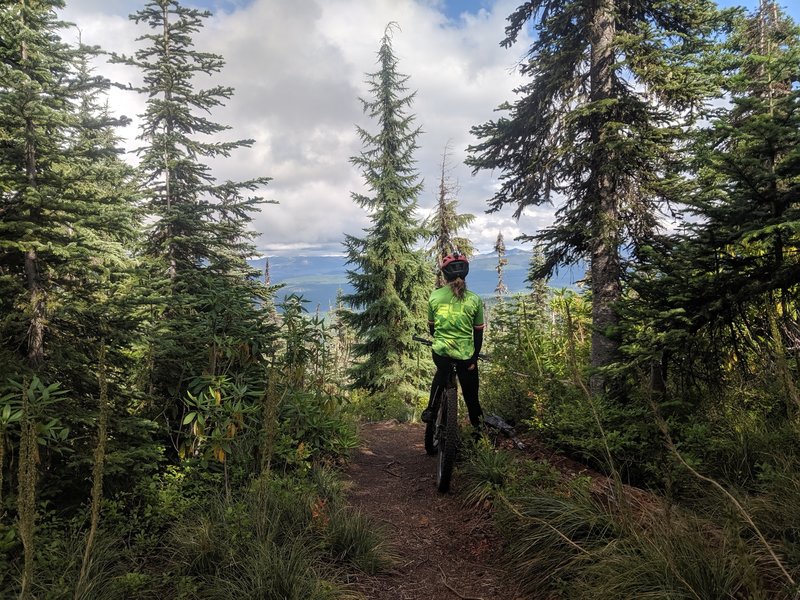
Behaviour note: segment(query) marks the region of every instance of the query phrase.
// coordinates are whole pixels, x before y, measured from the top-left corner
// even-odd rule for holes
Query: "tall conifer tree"
[[[696,132],[694,142],[687,147],[686,169],[692,176],[675,187],[690,215],[680,233],[663,238],[633,281],[639,300],[630,304],[633,320],[653,323],[651,329],[663,335],[655,347],[670,350],[695,346],[699,331],[722,332],[709,336],[725,346],[712,350],[715,360],[721,353],[738,352],[739,345],[752,343],[753,337],[770,340],[779,363],[785,342],[775,324],[781,312],[791,329],[789,303],[796,298],[800,269],[797,223],[800,212],[800,113],[800,29],[770,1],[764,0],[754,14],[736,19],[731,35],[708,59],[713,69],[720,74],[721,94],[730,100],[708,113],[709,125]],[[760,334],[739,339],[740,322],[744,330],[756,328]],[[736,357],[741,368],[747,368],[741,357]]]
[[[76,56],[74,50],[60,40],[59,33],[66,25],[56,19],[55,10],[63,7],[63,2],[55,0],[32,3],[21,1],[3,3],[0,13],[3,42],[0,46],[0,128],[3,150],[0,154],[1,201],[0,212],[0,275],[2,279],[2,298],[6,339],[12,338],[12,346],[23,348],[27,364],[35,369],[45,360],[46,333],[52,283],[51,278],[58,275],[59,253],[51,250],[68,245],[66,228],[59,212],[62,192],[58,166],[63,161],[66,132],[74,121],[70,103],[76,97],[70,83]]]
[[[457,184],[450,179],[448,163],[450,155],[450,144],[448,143],[443,151],[440,169],[440,178],[436,208],[423,225],[428,231],[429,239],[434,242],[430,252],[436,262],[434,266],[436,273],[436,287],[444,285],[444,278],[438,268],[439,261],[453,251],[457,250],[468,257],[474,253],[474,249],[469,239],[458,235],[459,231],[468,226],[475,219],[474,215],[468,214],[461,214],[457,213],[458,201],[456,196],[458,189]]]
[[[144,187],[144,202],[152,219],[143,252],[150,264],[148,285],[157,295],[149,300],[151,331],[149,361],[152,390],[167,396],[179,396],[188,378],[204,373],[215,376],[220,340],[227,340],[228,349],[260,339],[260,322],[253,296],[264,292],[257,279],[258,273],[248,267],[246,259],[253,251],[248,222],[262,200],[247,195],[268,182],[265,177],[239,182],[217,182],[205,160],[229,156],[232,151],[253,144],[253,140],[215,141],[229,127],[212,121],[207,114],[230,98],[234,90],[226,86],[196,87],[203,76],[212,77],[225,65],[221,56],[195,49],[193,39],[211,13],[182,6],[177,0],[150,0],[130,19],[147,25],[151,31],[138,39],[146,44],[131,57],[115,56],[113,60],[138,68],[143,74],[143,84],[132,89],[148,97],[140,134],[143,145],[137,150]]]
[[[57,385],[69,393],[48,408],[47,418],[71,433],[58,443],[72,452],[53,452],[45,445],[36,452],[36,461],[48,465],[41,473],[42,484],[53,497],[80,498],[85,494],[90,452],[99,385],[94,373],[104,338],[108,343],[107,379],[115,398],[109,429],[114,435],[107,451],[125,477],[124,485],[130,485],[136,471],[150,469],[156,462],[158,449],[149,443],[150,424],[131,414],[129,401],[134,392],[126,385],[130,369],[125,356],[136,334],[136,322],[127,303],[132,271],[131,247],[137,235],[133,170],[121,160],[115,128],[125,120],[112,117],[104,104],[109,81],[94,74],[88,66],[98,49],[63,41],[76,32],[55,17],[62,2],[7,2],[0,9],[3,42],[0,46],[0,145],[0,378],[0,386],[24,377],[23,373],[31,368],[39,380]],[[120,476],[108,480],[110,487],[120,484]],[[34,428],[44,427],[46,423],[31,423]]]
[[[747,302],[770,290],[786,290],[800,280],[800,262],[796,259],[799,246],[796,225],[800,207],[800,75],[800,29],[770,0],[762,0],[760,8],[748,17],[740,19],[720,54],[713,56],[714,66],[723,68],[722,89],[731,102],[711,112],[712,126],[701,131],[692,149],[690,171],[698,175],[691,180],[690,211],[695,217],[689,227],[695,234],[691,242],[693,261],[707,263],[709,275],[715,279],[714,285],[703,284],[697,291],[709,299],[733,293]]]
[[[110,116],[102,104],[109,81],[94,75],[86,65],[97,49],[67,45],[62,39],[68,25],[56,19],[56,10],[64,7],[61,1],[19,2],[6,3],[0,10],[4,43],[0,47],[4,68],[0,75],[0,128],[3,146],[0,158],[0,298],[2,337],[14,349],[5,362],[8,366],[25,356],[27,365],[39,369],[46,360],[48,370],[76,391],[82,388],[76,378],[93,379],[85,366],[96,361],[98,315],[110,316],[106,298],[130,266],[126,247],[135,237],[132,172],[120,159],[113,128],[121,122]]]
[[[372,224],[361,238],[348,235],[345,241],[349,263],[348,278],[354,290],[343,299],[355,311],[347,312],[346,319],[360,337],[352,349],[358,362],[351,369],[353,386],[376,392],[391,392],[410,402],[415,392],[412,375],[416,369],[413,358],[417,350],[411,338],[423,326],[425,301],[431,285],[422,251],[413,249],[423,232],[416,218],[417,197],[421,189],[413,157],[420,131],[414,124],[414,116],[407,113],[415,94],[409,93],[406,84],[408,77],[397,71],[398,61],[392,49],[392,33],[396,26],[393,22],[387,26],[378,51],[379,70],[369,75],[371,100],[361,100],[365,113],[378,122],[378,132],[374,134],[359,126],[358,131],[364,147],[360,155],[350,159],[363,173],[370,195],[352,193],[353,200],[369,211]]]
[[[508,263],[508,259],[506,257],[506,248],[502,232],[498,232],[495,245],[494,250],[498,258],[496,267],[496,271],[498,276],[496,287],[494,291],[497,296],[503,296],[507,294],[509,290],[504,281],[503,274],[505,267]]]
[[[531,81],[517,89],[520,98],[499,108],[507,115],[472,129],[478,140],[468,161],[475,169],[500,169],[502,184],[490,202],[492,211],[515,203],[517,218],[525,207],[564,199],[554,225],[534,236],[546,244],[547,259],[542,273],[550,273],[558,264],[590,260],[593,309],[592,367],[604,367],[617,357],[618,341],[612,333],[618,321],[613,307],[622,294],[622,247],[630,243],[633,256],[657,225],[656,201],[659,194],[659,177],[669,166],[671,144],[705,93],[705,82],[692,65],[714,20],[714,5],[708,0],[635,1],[631,0],[530,0],[511,14],[502,46],[512,47],[522,30],[532,21],[535,39],[519,69]],[[603,377],[593,378],[595,392],[603,389]]]

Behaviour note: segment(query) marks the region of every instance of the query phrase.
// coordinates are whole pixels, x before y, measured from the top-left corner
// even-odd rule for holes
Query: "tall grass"
[[[608,600],[649,599],[681,600],[685,599],[706,600],[744,598],[755,600],[793,598],[795,592],[759,542],[740,528],[719,525],[723,518],[712,521],[689,511],[673,507],[668,510],[653,497],[644,502],[631,493],[617,499],[593,488],[586,479],[577,479],[572,482],[526,494],[503,496],[498,504],[498,519],[509,540],[507,550],[521,584],[533,594],[546,590],[559,593],[565,598]]]
[[[511,456],[507,452],[493,448],[486,440],[480,439],[469,454],[468,459],[461,469],[460,475],[462,479],[462,496],[465,504],[475,506],[485,505],[492,502],[504,488],[506,484],[514,474]]]
[[[385,531],[379,527],[361,512],[342,507],[331,513],[324,534],[324,543],[333,559],[338,563],[344,565],[349,565],[367,574],[375,574],[390,567],[395,560],[395,554],[387,544]]]
[[[343,582],[345,572],[355,568],[366,573],[375,573],[391,564],[391,555],[378,528],[363,515],[346,507],[343,502],[341,482],[332,471],[315,469],[308,481],[300,486],[298,480],[273,476],[259,478],[240,498],[230,502],[221,497],[212,502],[206,511],[186,519],[174,528],[171,543],[180,572],[197,582],[198,598],[268,598],[322,600],[353,597]]]
[[[296,600],[331,600],[351,597],[343,588],[332,581],[334,573],[316,561],[311,550],[301,538],[279,544],[273,539],[264,539],[235,544],[231,549],[231,561],[226,564],[224,569],[219,569],[201,595],[202,599],[237,600],[244,598],[254,598]]]
[[[33,580],[32,597],[53,600],[75,599],[80,600],[124,600],[128,597],[122,593],[117,584],[117,578],[123,574],[126,564],[119,550],[120,540],[100,529],[95,532],[91,555],[89,561],[82,561],[87,535],[76,528],[59,534],[50,528],[41,532],[48,540],[43,544],[39,554]]]
[[[578,480],[560,490],[538,490],[511,499],[504,497],[498,505],[498,518],[501,529],[509,541],[507,551],[522,586],[532,592],[543,589],[557,589],[594,561],[595,556],[618,537],[617,524],[609,513],[590,496],[587,480]]]
[[[593,560],[582,570],[571,589],[575,596],[581,598],[626,599],[630,598],[672,600],[687,599],[708,600],[738,598],[758,599],[768,597],[761,593],[752,577],[753,567],[751,556],[737,551],[736,543],[723,532],[689,514],[672,514],[669,518],[664,514],[649,518],[644,522],[625,522],[614,541],[594,553]]]

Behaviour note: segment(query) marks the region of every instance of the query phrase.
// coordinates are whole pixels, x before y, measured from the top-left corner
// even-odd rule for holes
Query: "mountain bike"
[[[439,392],[438,405],[434,421],[426,424],[424,439],[425,450],[428,455],[437,455],[437,490],[443,494],[449,491],[452,474],[459,443],[457,377],[455,361],[451,363],[447,386]],[[517,439],[513,428],[497,415],[492,414],[483,416],[483,424],[511,438],[517,448],[524,449],[524,445]],[[432,341],[418,336],[413,336],[414,340],[428,346],[432,346]],[[489,360],[486,355],[480,354],[478,359]]]
[[[426,424],[424,440],[426,452],[430,455],[437,455],[437,490],[442,493],[449,491],[451,479],[459,442],[457,380],[455,363],[453,361],[446,388],[439,392],[438,405],[434,421]],[[428,346],[432,346],[432,341],[418,336],[413,336],[413,339]]]

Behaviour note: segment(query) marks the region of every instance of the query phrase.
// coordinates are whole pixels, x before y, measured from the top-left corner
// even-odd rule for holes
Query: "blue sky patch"
[[[490,0],[446,0],[444,4],[444,12],[449,19],[454,20],[458,20],[461,14],[466,12],[475,14],[482,8],[489,8],[492,3]]]

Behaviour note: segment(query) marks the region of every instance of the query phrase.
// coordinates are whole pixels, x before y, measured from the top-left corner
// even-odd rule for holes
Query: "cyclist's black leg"
[[[428,405],[426,407],[435,410],[438,406],[438,401],[442,394],[444,390],[438,383],[436,377],[434,377],[431,386]]]
[[[479,377],[477,364],[472,370],[468,369],[469,363],[466,361],[459,361],[457,367],[457,371],[465,403],[467,407],[470,421],[473,427],[478,428],[481,424],[482,410],[479,401]]]
[[[432,358],[437,370],[434,379],[434,385],[437,385],[443,389],[446,388],[449,382],[450,373],[452,358],[445,356],[441,356],[432,351]]]
[[[439,397],[443,392],[448,383],[450,368],[450,358],[439,356],[434,352],[432,354],[437,370],[432,382],[429,398],[429,402],[422,416],[422,420],[426,422],[432,422],[435,418],[435,413],[438,408]]]

